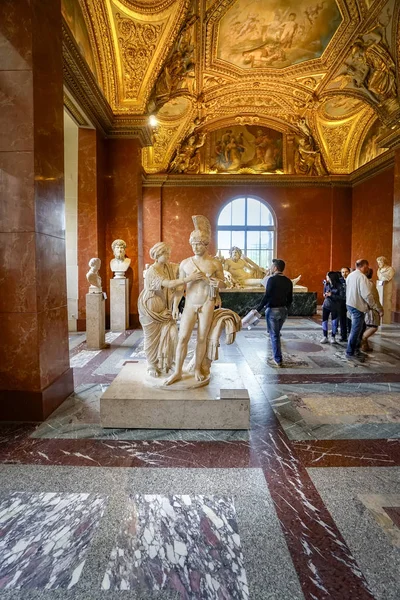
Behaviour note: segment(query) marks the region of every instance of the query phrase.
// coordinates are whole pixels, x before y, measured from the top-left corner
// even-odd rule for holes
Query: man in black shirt
[[[277,367],[282,367],[282,358],[280,332],[284,322],[287,317],[289,308],[292,302],[293,296],[293,285],[291,280],[282,274],[285,268],[285,261],[278,259],[273,259],[270,271],[271,275],[267,281],[266,292],[262,300],[258,306],[257,311],[261,310],[265,307],[265,313],[267,325],[272,345],[273,357],[267,361],[270,366]]]

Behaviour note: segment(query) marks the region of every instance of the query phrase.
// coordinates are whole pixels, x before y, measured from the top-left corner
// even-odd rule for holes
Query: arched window
[[[275,231],[274,218],[268,207],[260,201],[251,197],[241,197],[230,202],[221,211],[218,221],[218,249],[224,257],[228,257],[230,248],[237,245],[245,255],[262,267],[269,266],[274,257]]]

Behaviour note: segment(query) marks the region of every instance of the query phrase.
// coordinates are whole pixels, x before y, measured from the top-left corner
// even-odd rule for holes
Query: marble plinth
[[[129,280],[125,278],[115,278],[110,280],[110,329],[113,331],[126,331],[129,327]]]
[[[188,390],[173,389],[173,385],[166,391],[159,387],[152,387],[145,385],[147,365],[143,362],[125,364],[116,378],[100,399],[100,415],[102,427],[107,428],[175,429],[249,429],[250,399],[234,364],[226,363],[212,366],[210,385]]]
[[[86,333],[87,349],[92,350],[99,350],[104,348],[108,345],[105,342],[105,301],[102,293],[88,293],[86,296]]]
[[[384,310],[384,315],[382,319],[382,324],[391,324],[392,320],[391,321],[393,285],[391,280],[388,282],[384,281],[377,281],[376,284],[379,296],[380,302]]]
[[[258,305],[264,296],[265,290],[257,291],[245,290],[241,291],[233,289],[231,290],[224,290],[220,291],[223,308],[228,308],[234,311],[243,317],[252,309]],[[293,294],[293,301],[289,311],[289,316],[311,316],[317,313],[317,292],[308,292],[304,293],[300,292]]]

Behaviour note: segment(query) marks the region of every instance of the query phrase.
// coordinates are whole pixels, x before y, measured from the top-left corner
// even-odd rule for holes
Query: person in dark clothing
[[[271,275],[267,281],[266,292],[256,310],[259,312],[265,308],[265,315],[272,346],[273,358],[268,359],[268,365],[275,367],[282,367],[282,358],[280,332],[288,314],[288,310],[292,302],[293,296],[293,285],[290,279],[283,275],[285,267],[285,261],[278,259],[273,259],[270,271]]]
[[[340,310],[340,305],[343,292],[343,288],[340,279],[339,273],[331,271],[327,273],[326,279],[324,282],[324,293],[323,291],[324,301],[322,307],[322,321],[323,337],[320,343],[324,344],[328,343],[328,325],[329,317],[331,314],[332,326],[330,342],[333,344],[337,343],[336,340]]]
[[[339,316],[340,326],[340,342],[346,342],[351,329],[351,319],[347,318],[346,295],[346,279],[351,271],[349,267],[342,267],[340,274],[341,291],[340,298]]]

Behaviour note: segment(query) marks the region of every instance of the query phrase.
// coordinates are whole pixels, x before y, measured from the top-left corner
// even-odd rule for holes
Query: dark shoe
[[[281,368],[282,366],[282,362],[278,363],[280,362],[274,361],[276,360],[272,358],[268,358],[267,361],[268,365],[274,368]]]
[[[361,355],[350,355],[346,354],[345,356],[346,360],[350,362],[363,363],[365,362],[365,357]]]
[[[347,342],[348,340],[347,338],[341,337],[339,339],[340,342]]]

